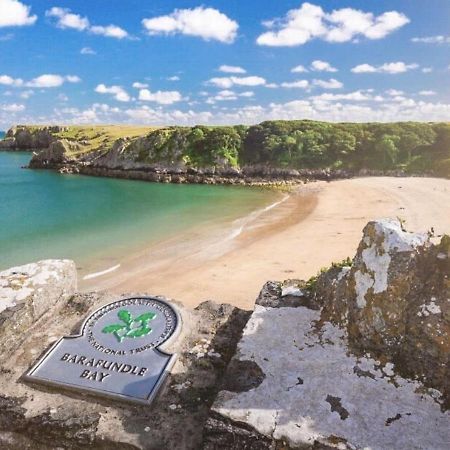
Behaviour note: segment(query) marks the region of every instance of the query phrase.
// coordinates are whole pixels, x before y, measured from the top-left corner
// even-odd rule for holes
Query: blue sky
[[[446,0],[335,1],[315,0],[309,2],[282,0],[213,0],[202,2],[187,0],[0,0],[0,130],[16,123],[142,123],[146,124],[253,123],[268,119],[312,119],[337,121],[450,120],[450,2]]]

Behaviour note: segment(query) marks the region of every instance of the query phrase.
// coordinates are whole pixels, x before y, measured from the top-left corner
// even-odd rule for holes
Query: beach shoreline
[[[262,285],[268,280],[280,280],[292,278],[308,279],[320,269],[354,254],[362,233],[362,229],[368,221],[383,217],[401,217],[405,222],[407,228],[426,231],[433,227],[437,235],[450,231],[450,181],[436,178],[405,178],[371,177],[337,181],[310,183],[299,187],[283,202],[267,210],[224,247],[219,244],[225,241],[201,233],[184,241],[184,247],[165,242],[123,261],[117,270],[86,282],[81,282],[81,290],[97,290],[118,293],[128,292],[167,296],[193,307],[206,300],[213,300],[219,303],[230,303],[245,309],[251,309]]]

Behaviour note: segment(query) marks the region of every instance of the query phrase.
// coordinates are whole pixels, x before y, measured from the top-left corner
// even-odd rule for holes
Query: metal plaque
[[[95,311],[83,324],[80,335],[64,337],[57,341],[45,355],[25,376],[27,380],[86,392],[137,403],[150,404],[175,362],[176,356],[164,352],[159,347],[170,339],[174,338],[180,326],[180,317],[174,308],[162,300],[151,297],[138,297],[125,299],[108,304]]]

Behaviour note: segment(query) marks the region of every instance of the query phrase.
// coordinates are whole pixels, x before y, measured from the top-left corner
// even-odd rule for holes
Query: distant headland
[[[30,162],[29,168],[49,168],[65,173],[80,173],[91,175],[144,180],[158,182],[218,184],[293,184],[311,179],[335,179],[363,175],[424,175],[450,177],[450,123],[426,123],[410,122],[388,123],[333,123],[304,120],[268,121],[252,126],[238,125],[234,126],[152,127],[124,125],[44,126],[17,125],[11,128],[0,142],[0,150],[33,150],[35,153]]]

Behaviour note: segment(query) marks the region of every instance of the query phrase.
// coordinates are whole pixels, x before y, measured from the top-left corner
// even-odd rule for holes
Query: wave
[[[284,202],[291,196],[285,195],[282,199],[271,204],[265,207],[258,210],[254,211],[245,217],[237,220],[233,223],[234,227],[227,239],[230,240],[234,239],[241,234],[248,225],[256,220],[260,216],[266,212],[274,208]]]
[[[114,266],[109,268],[102,271],[97,272],[89,274],[83,277],[83,280],[87,280],[95,278],[106,274],[114,271],[118,269],[121,265],[122,264],[118,264]]]

